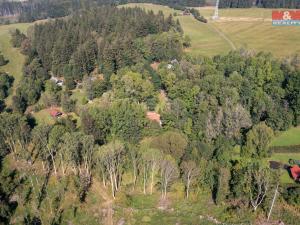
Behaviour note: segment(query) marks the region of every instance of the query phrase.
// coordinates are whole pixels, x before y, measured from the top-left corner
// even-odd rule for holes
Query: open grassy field
[[[9,60],[8,64],[0,68],[0,70],[4,71],[13,76],[15,80],[14,83],[13,87],[13,91],[15,91],[22,76],[22,69],[24,62],[25,58],[19,51],[19,49],[13,48],[12,47],[10,41],[10,31],[15,29],[19,29],[23,32],[26,33],[27,28],[32,24],[29,23],[21,23],[23,24],[2,25],[0,25],[0,51],[4,54],[5,58]],[[12,95],[7,98],[6,103],[6,104],[10,104]]]
[[[226,8],[224,9],[219,9],[219,16],[222,17],[241,17],[260,18],[271,18],[272,13],[272,9],[258,8],[250,8],[246,9],[238,8]],[[197,9],[200,11],[201,15],[202,15],[208,18],[212,16],[214,13],[214,7],[198,7]]]
[[[294,127],[280,134],[272,141],[271,145],[274,146],[287,146],[296,145],[300,145],[300,127]]]
[[[213,21],[209,19],[213,14],[214,10],[212,7],[199,7],[200,13],[210,20],[208,24],[201,23],[193,18],[192,16],[177,16],[182,26],[185,33],[191,37],[192,43],[192,47],[188,51],[194,54],[198,53],[209,56],[220,54],[224,54],[232,49],[244,47],[251,50],[272,52],[277,57],[282,57],[296,53],[300,53],[300,31],[299,27],[278,27],[272,26],[271,17],[272,9],[260,9],[256,8],[246,9],[220,9],[219,15],[222,18],[218,21]],[[156,12],[161,10],[167,15],[176,11],[167,7],[150,4],[139,4],[129,4],[125,6],[132,7],[138,6]]]

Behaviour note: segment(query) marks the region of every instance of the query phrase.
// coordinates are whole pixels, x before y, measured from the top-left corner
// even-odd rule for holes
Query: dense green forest
[[[1,74],[0,113],[0,181],[0,219],[6,224],[18,220],[20,224],[65,224],[77,220],[76,213],[82,213],[95,184],[101,182],[117,206],[121,207],[137,195],[151,196],[159,195],[163,202],[167,201],[172,193],[182,193],[173,187],[182,186],[183,199],[195,199],[205,190],[212,205],[223,208],[222,219],[229,223],[244,222],[251,223],[271,212],[271,200],[276,197],[278,185],[280,194],[278,205],[288,205],[289,209],[299,205],[299,187],[280,185],[278,170],[270,169],[267,158],[272,155],[269,146],[275,133],[300,124],[300,65],[297,57],[280,60],[267,53],[255,53],[243,49],[210,58],[185,54],[184,49],[189,43],[179,23],[170,16],[166,17],[161,13],[146,12],[139,8],[116,8],[109,5],[87,10],[81,10],[69,17],[38,24],[26,35],[17,30],[12,32],[11,45],[19,48],[26,57],[22,79],[14,95],[12,105],[5,106],[4,99],[9,95],[13,79],[5,73]],[[59,107],[65,115],[51,123],[37,121],[33,112]],[[298,216],[279,207],[280,213],[273,215],[289,224],[297,224]],[[80,101],[72,96],[77,92],[84,93],[85,101]],[[92,213],[87,212],[89,220],[84,224],[95,224]],[[51,79],[55,76],[64,81],[61,87]],[[147,116],[150,111],[161,117],[154,120]],[[50,211],[45,213],[48,206]],[[16,167],[9,167],[10,163]]]

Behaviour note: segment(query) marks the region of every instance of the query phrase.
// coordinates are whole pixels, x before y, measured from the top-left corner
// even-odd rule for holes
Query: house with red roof
[[[148,113],[147,111],[147,115],[146,115],[149,120],[152,121],[159,123],[159,125],[163,125],[162,124],[160,117],[160,113],[159,115],[158,113],[149,111]]]
[[[292,176],[295,181],[300,181],[300,167],[297,165],[295,165],[291,167],[290,170]]]
[[[57,118],[61,116],[62,115],[64,114],[56,109],[52,109],[50,112],[50,115],[55,118]]]

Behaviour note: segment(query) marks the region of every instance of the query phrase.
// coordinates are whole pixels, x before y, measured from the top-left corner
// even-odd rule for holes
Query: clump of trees
[[[14,80],[12,76],[10,76],[6,73],[2,72],[0,72],[0,113],[4,108],[5,106],[4,101],[6,97],[8,97],[10,90],[10,89],[12,86]]]
[[[199,10],[195,9],[196,8],[193,8],[189,9],[189,10],[192,15],[193,15],[195,19],[201,22],[206,23],[207,23],[207,19],[205,17],[201,16]]]
[[[9,61],[7,59],[6,60],[4,56],[0,51],[0,66],[2,66],[6,65]]]
[[[12,46],[16,48],[20,48],[22,43],[26,38],[26,35],[22,33],[19,29],[17,29],[11,32],[11,42]]]

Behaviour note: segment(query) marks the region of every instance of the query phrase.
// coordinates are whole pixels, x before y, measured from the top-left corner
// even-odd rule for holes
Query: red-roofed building
[[[161,126],[162,122],[161,124],[160,114],[157,114],[159,113],[149,111],[148,113],[147,111],[147,118],[152,121],[159,123]]]
[[[297,165],[296,165],[292,167],[291,166],[290,171],[292,176],[294,180],[299,181],[300,181],[300,167]]]
[[[62,115],[62,112],[59,111],[55,109],[52,109],[50,112],[50,114],[51,116],[56,118]]]

